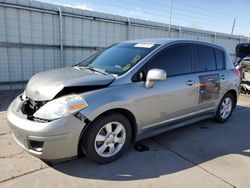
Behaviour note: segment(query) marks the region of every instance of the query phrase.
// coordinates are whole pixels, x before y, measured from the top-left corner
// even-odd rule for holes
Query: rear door
[[[213,111],[217,104],[220,97],[220,91],[222,87],[224,87],[222,82],[221,81],[222,79],[224,83],[226,79],[226,75],[224,71],[224,66],[223,53],[215,48],[208,46],[199,44],[195,44],[194,46],[195,58],[195,70],[198,81],[199,82],[195,85],[198,89],[198,97],[197,101],[198,105],[197,106],[198,110],[205,112],[212,111]],[[217,63],[218,60],[218,65]]]

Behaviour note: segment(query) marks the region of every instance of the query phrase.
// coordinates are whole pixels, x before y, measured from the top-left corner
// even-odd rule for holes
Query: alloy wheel
[[[117,122],[111,122],[109,123],[104,125],[97,134],[95,140],[95,149],[98,155],[99,155],[102,157],[111,157],[118,153],[122,148],[125,142],[126,138],[126,131],[124,127],[121,123]]]
[[[232,109],[232,101],[230,97],[226,97],[223,101],[220,108],[220,115],[222,119],[226,119],[230,114]]]

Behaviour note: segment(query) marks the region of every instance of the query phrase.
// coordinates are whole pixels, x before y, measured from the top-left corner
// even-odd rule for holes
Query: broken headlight
[[[36,118],[48,120],[54,120],[63,117],[67,116],[76,112],[88,106],[87,102],[78,95],[70,95],[62,97],[48,102],[37,111],[35,112],[33,116]]]

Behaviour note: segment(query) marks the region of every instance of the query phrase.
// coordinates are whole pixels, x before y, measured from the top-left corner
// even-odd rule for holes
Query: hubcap
[[[230,114],[232,109],[232,102],[231,98],[228,97],[224,99],[221,106],[220,111],[220,115],[222,119],[226,119]]]
[[[125,142],[126,136],[126,131],[124,127],[121,123],[117,122],[110,122],[102,127],[96,136],[95,141],[95,149],[98,155],[102,156],[103,157],[111,157],[118,153],[122,148]]]

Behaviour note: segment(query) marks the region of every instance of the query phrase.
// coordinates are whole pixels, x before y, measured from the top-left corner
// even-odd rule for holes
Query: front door
[[[197,104],[197,98],[198,88],[195,86],[198,81],[196,75],[192,73],[192,59],[191,46],[187,44],[182,44],[169,47],[161,52],[154,58],[150,61],[148,66],[148,70],[155,68],[164,69],[167,73],[167,79],[163,81],[155,81],[152,88],[145,88],[144,84],[143,82],[135,83],[139,89],[141,96],[138,100],[135,101],[135,107],[139,110],[138,114],[139,114],[141,122],[140,122],[142,130],[146,130],[157,126],[163,123],[168,123],[179,120],[195,113],[195,111]]]

